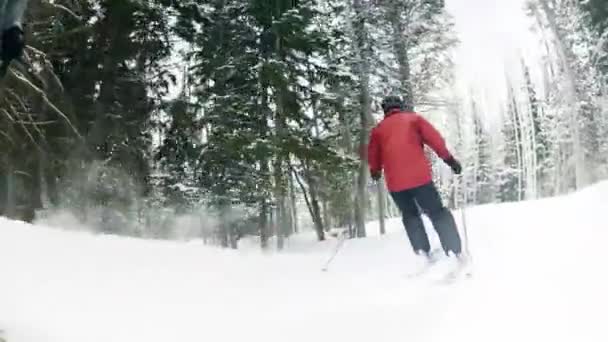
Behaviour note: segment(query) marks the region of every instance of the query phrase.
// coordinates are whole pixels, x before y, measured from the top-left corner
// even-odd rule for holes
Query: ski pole
[[[472,258],[469,247],[468,231],[466,221],[466,215],[467,195],[466,191],[464,189],[464,176],[461,176],[460,179],[461,187],[463,202],[461,206],[461,219],[463,228],[464,238],[464,242],[465,252],[468,257],[472,260]]]
[[[341,234],[339,241],[336,245],[332,254],[325,264],[323,268],[322,269],[323,272],[327,272],[329,267],[331,263],[334,259],[343,245],[346,240],[347,232],[347,230],[344,230]]]

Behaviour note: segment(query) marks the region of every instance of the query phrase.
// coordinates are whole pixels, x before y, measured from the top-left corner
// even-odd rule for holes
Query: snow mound
[[[263,254],[254,247],[237,252],[206,247],[198,242],[167,242],[118,237],[29,225],[0,218],[0,327],[8,342],[55,342],[258,341],[486,341],[608,341],[604,311],[608,304],[608,269],[605,264],[608,254],[604,246],[608,238],[608,227],[602,214],[608,210],[608,182],[603,182],[571,195],[543,200],[471,208],[466,210],[467,226],[474,263],[474,278],[443,287],[423,279],[408,279],[405,275],[412,270],[414,261],[399,219],[389,220],[389,234],[347,241],[328,273],[319,271],[337,241],[315,242],[312,232],[290,239],[286,252]]]

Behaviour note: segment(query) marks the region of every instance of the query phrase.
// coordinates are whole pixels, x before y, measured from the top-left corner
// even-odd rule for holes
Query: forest
[[[520,59],[519,73],[506,75],[499,128],[487,123],[480,89],[472,89],[464,96],[453,91],[455,79],[452,53],[459,43],[451,16],[441,0],[30,0],[25,22],[26,48],[22,60],[12,64],[0,85],[0,216],[31,222],[64,211],[97,232],[158,239],[199,238],[212,245],[237,249],[240,238],[253,236],[262,248],[283,248],[290,235],[311,229],[321,241],[336,228],[347,228],[351,238],[366,237],[369,221],[378,220],[382,231],[384,219],[400,215],[382,182],[372,183],[363,154],[371,128],[383,118],[379,103],[385,95],[397,93],[440,129],[465,170],[458,178],[433,156],[436,181],[449,207],[529,200],[569,193],[608,177],[608,3],[604,0],[529,0],[524,8],[539,36],[542,62]]]

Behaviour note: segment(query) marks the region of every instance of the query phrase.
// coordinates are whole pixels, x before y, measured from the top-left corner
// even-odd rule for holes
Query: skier
[[[2,65],[0,69],[1,74],[4,75],[9,65],[12,61],[21,57],[25,44],[24,34],[22,26],[23,17],[28,4],[28,0],[0,0],[0,24],[1,34],[0,57],[2,61]]]
[[[406,111],[404,102],[397,96],[387,96],[382,103],[384,118],[371,132],[368,148],[368,161],[372,180],[379,181],[384,170],[386,184],[394,201],[402,213],[404,225],[411,245],[415,253],[424,257],[429,262],[434,261],[430,252],[430,243],[420,215],[420,208],[428,215],[439,237],[443,250],[447,256],[454,256],[463,263],[461,240],[452,213],[444,206],[432,179],[431,165],[424,152],[424,145],[430,146],[435,152],[458,175],[463,170],[460,164],[450,153],[442,136],[427,120],[417,113]]]

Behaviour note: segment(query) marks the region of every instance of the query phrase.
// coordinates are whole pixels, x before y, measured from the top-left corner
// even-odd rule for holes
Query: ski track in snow
[[[328,273],[319,271],[337,241],[315,242],[312,232],[292,238],[286,252],[261,254],[252,243],[244,243],[243,250],[237,252],[206,247],[198,242],[184,243],[142,240],[46,228],[0,219],[0,327],[8,342],[53,342],[258,341],[550,341],[608,341],[604,309],[608,306],[608,252],[604,247],[608,238],[608,225],[602,215],[608,210],[608,181],[567,196],[519,203],[474,207],[466,211],[474,268],[474,277],[448,286],[437,285],[424,278],[407,279],[406,274],[411,271],[413,258],[399,219],[389,220],[389,235],[347,241]],[[369,224],[369,233],[377,232],[375,224]],[[436,246],[436,236],[430,233]]]

